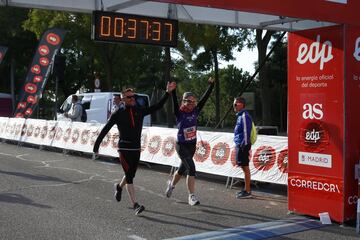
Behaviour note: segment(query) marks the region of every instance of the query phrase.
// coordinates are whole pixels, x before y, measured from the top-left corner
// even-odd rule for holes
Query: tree
[[[181,24],[180,27],[180,39],[184,42],[181,46],[180,50],[187,59],[190,56],[195,58],[192,59],[193,69],[199,71],[209,71],[213,66],[215,78],[215,119],[217,123],[220,119],[220,92],[219,69],[219,58],[228,61],[233,59],[232,51],[235,47],[239,52],[243,48],[244,38],[245,40],[248,33],[246,30],[237,30],[225,27],[205,25]]]
[[[267,78],[270,79],[272,88],[272,98],[271,121],[271,125],[277,125],[280,131],[286,131],[287,127],[287,42],[281,42],[275,49],[268,63],[266,64],[268,69],[267,74]],[[276,37],[280,34],[275,34]]]
[[[46,29],[53,27],[57,27],[65,29],[68,31],[62,47],[62,52],[66,57],[66,62],[65,81],[59,84],[63,96],[60,101],[65,97],[75,92],[82,87],[86,89],[93,89],[94,75],[95,71],[99,75],[102,82],[102,90],[115,91],[119,91],[124,87],[136,87],[139,92],[151,93],[153,86],[159,86],[163,78],[162,74],[163,70],[162,68],[163,54],[162,48],[153,46],[135,45],[120,43],[113,44],[96,42],[91,40],[91,15],[76,13],[77,14],[43,10],[31,10],[29,17],[24,23],[24,27],[30,31],[34,32],[39,38]],[[52,87],[50,82],[48,88]],[[164,84],[161,84],[162,89]]]
[[[272,95],[271,90],[272,86],[272,82],[267,73],[269,66],[265,64],[260,70],[259,72],[260,90],[260,94],[262,106],[262,125],[271,125],[271,106],[272,102],[271,99]],[[275,33],[275,31],[271,31],[267,30],[265,34],[263,34],[263,30],[257,28],[256,33],[256,44],[258,51],[258,63],[261,64],[265,59],[267,53],[267,49],[270,42],[271,38]]]
[[[10,65],[13,64],[16,66],[15,79],[15,92],[18,93],[23,85],[28,68],[28,66],[35,51],[35,47],[37,43],[35,34],[30,31],[25,31],[22,26],[23,22],[27,17],[28,9],[15,8],[9,7],[0,7],[0,45],[6,46],[9,48],[5,58],[0,67],[1,74],[0,75],[0,92],[10,92]]]

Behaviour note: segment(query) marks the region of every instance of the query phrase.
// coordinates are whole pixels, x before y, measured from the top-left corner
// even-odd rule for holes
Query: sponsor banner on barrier
[[[64,121],[52,121],[29,119],[25,120],[21,133],[21,141],[29,143],[85,152],[92,153],[94,143],[104,124],[98,124]],[[198,131],[196,152],[194,156],[197,171],[218,175],[233,177],[243,178],[243,171],[235,164],[235,152],[232,133],[202,131]],[[287,137],[269,136],[259,135],[256,144],[252,146],[250,157],[250,168],[253,180],[283,184],[287,184],[287,165],[288,161],[287,150]],[[141,160],[145,162],[154,163],[177,167],[179,166],[180,160],[175,150],[177,129],[171,128],[149,127],[143,129],[141,140]],[[117,127],[115,125],[103,140],[100,146],[99,154],[109,156],[118,157],[117,146],[119,135]],[[20,121],[15,118],[0,118],[0,123],[3,122],[9,126],[12,126]],[[9,130],[10,135],[16,132]]]
[[[21,137],[21,141],[24,142],[40,145],[47,145],[46,142],[45,138],[47,133],[47,122],[46,120],[32,119],[27,119],[24,125],[23,125]]]
[[[5,135],[6,129],[7,124],[9,120],[9,118],[5,117],[0,117],[0,137],[4,139],[7,139]]]

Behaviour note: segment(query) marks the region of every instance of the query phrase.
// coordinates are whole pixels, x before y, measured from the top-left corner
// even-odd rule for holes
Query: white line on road
[[[1,153],[0,151],[0,155],[9,156],[13,156],[13,155],[5,153]]]
[[[136,240],[148,240],[145,238],[143,238],[136,235],[129,235],[128,238]]]

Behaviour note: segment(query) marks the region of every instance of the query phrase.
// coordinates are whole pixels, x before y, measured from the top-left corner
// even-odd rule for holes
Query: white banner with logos
[[[97,124],[77,122],[36,120],[37,119],[7,118],[0,117],[0,138],[35,144],[60,148],[70,150],[80,151],[88,153],[92,153],[93,145],[104,124]],[[197,149],[194,158],[197,171],[218,175],[240,178],[244,177],[241,168],[237,167],[235,161],[235,152],[232,133],[202,131],[198,131],[197,140],[198,138]],[[288,143],[287,137],[258,135],[257,141],[252,147],[250,154],[250,167],[252,180],[282,184],[287,184]],[[145,162],[161,164],[175,167],[179,167],[180,161],[175,150],[175,145],[177,129],[172,128],[152,127],[143,127],[141,142],[142,147],[141,160]],[[117,146],[119,133],[116,124],[102,141],[99,152],[102,155],[118,157]]]

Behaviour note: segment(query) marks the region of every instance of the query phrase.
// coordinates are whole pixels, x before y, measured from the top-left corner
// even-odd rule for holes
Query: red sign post
[[[288,182],[289,210],[316,216],[322,212],[329,212],[331,218],[336,221],[341,222],[355,218],[356,214],[356,200],[352,199],[357,197],[357,184],[354,174],[355,163],[359,158],[359,136],[360,125],[355,123],[360,114],[356,105],[360,102],[360,81],[354,80],[360,73],[355,70],[359,69],[360,63],[353,55],[357,52],[354,48],[356,41],[356,36],[360,37],[360,29],[348,27],[335,26],[326,28],[308,30],[289,34],[288,64],[289,102],[289,165]]]

